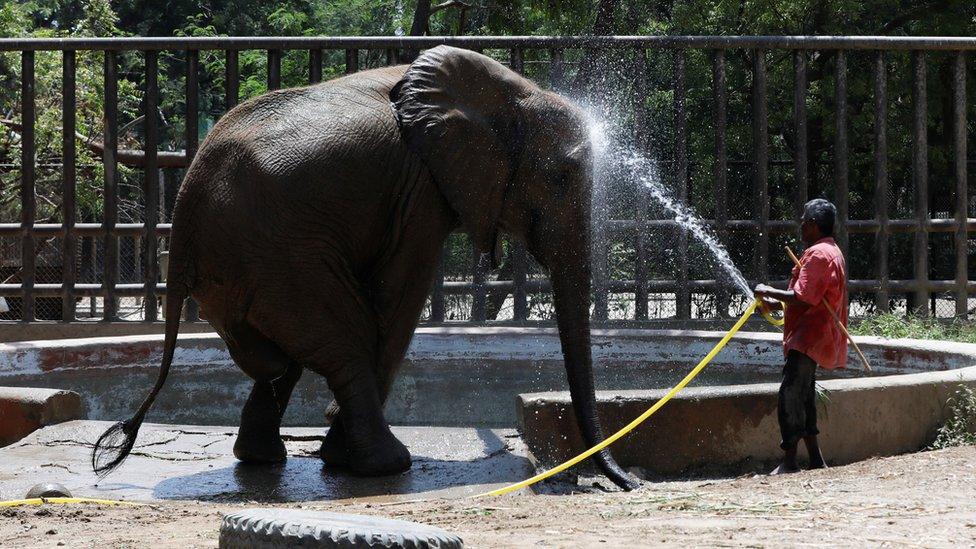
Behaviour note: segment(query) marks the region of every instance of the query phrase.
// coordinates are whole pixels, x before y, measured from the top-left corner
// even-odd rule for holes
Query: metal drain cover
[[[220,532],[219,548],[281,548],[288,547],[319,548],[351,548],[458,549],[464,547],[461,538],[439,528],[412,522],[359,515],[312,511],[271,508],[254,508],[224,515]]]

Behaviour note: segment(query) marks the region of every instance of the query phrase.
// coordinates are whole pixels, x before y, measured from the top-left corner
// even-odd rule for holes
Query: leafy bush
[[[909,338],[976,343],[976,322],[955,319],[950,321],[919,317],[910,315],[902,316],[890,313],[876,316],[867,317],[853,323],[849,331],[855,335],[866,335],[887,338]]]
[[[976,444],[976,391],[968,386],[960,384],[954,394],[946,403],[948,416],[945,422],[938,430],[935,439],[929,448],[934,450],[956,446]]]

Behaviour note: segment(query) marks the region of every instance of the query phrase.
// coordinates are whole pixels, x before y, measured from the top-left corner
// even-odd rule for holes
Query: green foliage
[[[955,341],[967,343],[976,343],[976,322],[957,320],[948,321],[910,315],[903,316],[890,313],[866,317],[853,323],[849,331],[855,335],[864,335],[888,338],[903,338],[926,339],[945,341]]]
[[[930,445],[929,449],[940,449],[957,446],[976,444],[976,391],[965,385],[960,384],[953,395],[947,400],[946,407],[947,419],[937,431],[935,440]]]

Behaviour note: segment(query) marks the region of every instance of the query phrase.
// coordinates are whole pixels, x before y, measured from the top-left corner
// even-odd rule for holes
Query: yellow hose
[[[573,458],[555,467],[521,482],[481,494],[473,497],[498,496],[513,492],[531,485],[563,471],[575,465],[612,444],[634,429],[662,407],[698,375],[705,367],[724,347],[728,342],[741,328],[758,307],[759,301],[753,301],[737,322],[700,362],[697,366],[666,394],[646,411],[627,425],[603,441]]]
[[[55,504],[89,503],[93,504],[110,505],[144,506],[145,504],[124,501],[83,498],[51,497],[37,498],[5,501],[0,501],[0,508],[32,505]]]

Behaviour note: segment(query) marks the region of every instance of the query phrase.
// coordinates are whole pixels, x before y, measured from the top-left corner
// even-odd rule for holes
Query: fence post
[[[876,218],[878,225],[875,242],[875,263],[878,288],[876,295],[876,306],[879,312],[886,313],[889,309],[889,296],[888,287],[889,283],[888,246],[889,239],[888,230],[888,186],[886,126],[887,108],[886,70],[884,52],[880,49],[876,54],[873,67],[874,87],[874,170]]]
[[[913,133],[912,146],[913,156],[912,169],[915,203],[915,215],[917,224],[913,243],[915,291],[913,312],[924,316],[928,313],[929,287],[928,234],[929,228],[928,179],[927,106],[926,58],[923,51],[914,51],[913,56]]]
[[[322,61],[323,53],[321,49],[317,48],[309,49],[309,84],[315,84],[321,82],[322,78]]]
[[[684,206],[688,206],[689,183],[688,176],[686,86],[686,50],[680,49],[675,51],[674,80],[674,135],[675,181],[678,201]],[[678,275],[676,297],[676,317],[683,320],[691,318],[691,304],[689,286],[688,252],[689,236],[686,227],[678,224]]]
[[[713,61],[713,103],[715,160],[713,171],[715,202],[716,234],[721,242],[728,242],[728,235],[727,224],[728,219],[727,190],[727,146],[726,142],[727,120],[727,94],[726,71],[724,50],[715,50]],[[729,293],[727,284],[721,283],[716,287],[716,304],[718,317],[728,317],[729,299]]]
[[[647,193],[638,185],[635,191],[635,249],[636,253],[635,276],[635,321],[646,321],[649,315],[648,306],[649,293],[648,250],[648,212]],[[634,117],[635,124],[634,133],[638,149],[642,153],[649,153],[648,123],[647,110],[645,103],[648,93],[649,70],[646,49],[640,48],[635,50],[636,60],[635,90],[633,106],[635,110]]]
[[[356,49],[346,49],[345,52],[345,70],[346,74],[350,74],[359,71],[359,51]]]
[[[768,130],[767,91],[765,60],[765,50],[755,49],[753,60],[752,125],[754,168],[753,184],[755,198],[757,202],[758,240],[754,256],[756,277],[761,281],[766,281],[768,276],[769,237],[768,224],[770,209],[768,198]]]
[[[199,52],[195,50],[187,50],[186,99],[186,116],[185,129],[186,151],[188,167],[192,162],[198,149],[199,137],[199,115],[198,108],[199,102],[198,87]],[[199,321],[199,308],[197,303],[191,296],[186,303],[186,321]]]
[[[794,55],[794,86],[793,103],[795,148],[794,167],[794,181],[796,196],[796,208],[798,216],[802,216],[804,206],[808,199],[809,191],[807,140],[807,122],[806,97],[808,85],[807,78],[807,65],[806,52],[802,50],[795,50]]]
[[[238,104],[239,88],[239,56],[237,50],[226,50],[225,78],[225,112],[230,110]]]
[[[965,318],[968,314],[968,294],[967,290],[968,276],[967,242],[968,192],[967,167],[967,135],[966,92],[966,61],[965,52],[957,51],[953,61],[953,127],[954,171],[956,183],[955,240],[956,271],[955,276],[955,313],[958,318]]]
[[[527,321],[528,309],[526,285],[528,267],[526,245],[522,242],[513,242],[511,249],[513,268],[513,320],[519,322]],[[522,48],[513,48],[510,53],[510,67],[515,73],[524,74],[524,54]]]
[[[35,64],[33,51],[22,51],[21,56],[21,183],[21,219],[22,239],[21,254],[22,270],[21,274],[22,294],[22,321],[29,322],[35,320],[35,312],[33,290],[35,280],[36,258],[34,239],[34,226],[36,215],[35,178]]]
[[[837,233],[839,246],[843,254],[847,255],[848,247],[849,190],[848,175],[847,99],[847,80],[846,57],[844,50],[839,50],[836,57],[835,70],[835,115],[834,160],[835,200],[839,225]]]
[[[158,137],[157,124],[158,92],[158,55],[156,51],[145,51],[146,86],[144,114],[145,144],[144,195],[146,203],[145,208],[145,222],[143,240],[145,244],[144,299],[145,322],[157,321],[158,312],[156,301],[156,282],[158,278],[158,259],[156,229],[159,217],[159,175],[157,161],[157,141]]]
[[[105,252],[103,260],[104,313],[103,321],[110,322],[118,319],[117,311],[116,286],[118,281],[119,259],[119,243],[115,228],[118,216],[117,166],[118,110],[117,104],[118,96],[117,51],[107,49],[104,54],[104,69],[105,119],[103,135],[104,201],[103,210],[103,220],[105,239]]]
[[[278,49],[269,49],[267,52],[267,69],[268,73],[267,78],[267,86],[269,91],[279,89],[281,86],[281,64],[282,50]]]
[[[487,293],[486,278],[489,270],[488,261],[488,254],[479,252],[476,248],[473,248],[473,275],[471,320],[475,322],[484,322],[486,318]]]
[[[63,227],[64,237],[62,241],[62,322],[70,322],[75,320],[76,312],[74,294],[74,288],[76,279],[77,247],[77,239],[75,235],[76,211],[76,171],[75,166],[76,150],[75,139],[76,119],[76,56],[74,51],[66,49],[63,53],[62,70],[62,159],[63,181],[62,185],[63,211]]]

